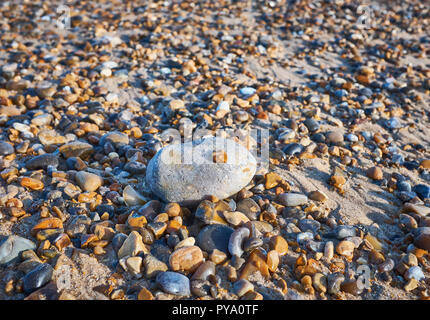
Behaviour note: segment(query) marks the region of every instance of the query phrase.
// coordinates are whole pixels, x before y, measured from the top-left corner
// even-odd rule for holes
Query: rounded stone
[[[353,242],[345,240],[344,240],[340,242],[339,243],[336,248],[336,252],[341,255],[346,256],[352,256],[354,251],[355,246]]]
[[[77,173],[76,172],[75,178],[78,184],[83,190],[87,192],[91,192],[96,191],[99,187],[103,185],[103,178],[95,174],[82,171],[81,171]]]
[[[344,137],[342,133],[343,132],[337,131],[331,131],[327,133],[326,137],[326,141],[330,143],[337,144],[339,144],[343,142],[344,141]]]
[[[14,152],[14,147],[10,144],[6,142],[2,141],[0,143],[0,156],[4,156],[6,155],[13,154]]]
[[[99,143],[99,145],[103,146],[106,142],[110,142],[115,145],[123,144],[128,145],[129,143],[129,138],[127,134],[115,131],[114,132],[110,132],[103,135],[100,140]]]
[[[425,250],[430,251],[430,233],[421,233],[415,238],[414,243],[417,247]]]
[[[382,180],[383,176],[382,168],[374,166],[376,167],[372,167],[367,170],[367,176],[372,179],[375,180]]]
[[[285,206],[289,207],[293,207],[303,205],[307,203],[308,202],[308,198],[306,195],[297,193],[283,193],[278,196],[278,198],[280,203]]]
[[[57,167],[59,163],[58,156],[54,154],[42,154],[31,159],[26,162],[25,167],[29,170],[45,169],[49,166]]]
[[[417,184],[413,189],[414,192],[423,200],[429,198],[430,198],[430,187],[426,185],[422,184]]]
[[[356,228],[352,226],[342,225],[335,227],[334,231],[333,231],[336,238],[342,240],[340,239],[344,239],[348,237],[352,237],[356,236]]]
[[[177,202],[183,205],[194,205],[208,196],[214,196],[220,199],[224,199],[238,192],[250,182],[256,171],[256,160],[247,149],[231,140],[217,137],[210,137],[182,144],[171,144],[161,149],[150,161],[146,173],[146,183],[151,188],[152,192],[166,202]],[[213,162],[215,152],[223,154],[224,161]]]
[[[185,276],[179,273],[175,272],[165,271],[167,272],[161,272],[156,276],[156,281],[164,292],[180,296],[190,296],[190,283],[189,279]]]
[[[225,253],[228,253],[228,246],[230,237],[234,230],[233,228],[224,225],[216,224],[206,226],[206,227],[201,230],[197,237],[197,245],[203,250],[209,253],[216,249]]]
[[[174,251],[171,255],[169,259],[169,265],[173,271],[183,271],[192,272],[196,270],[203,261],[203,255],[201,249],[197,246],[185,246],[187,247],[182,247]]]
[[[49,264],[45,263],[39,265],[34,269],[27,274],[23,279],[23,289],[25,293],[30,293],[40,288],[50,281],[52,277],[53,271],[53,267]]]
[[[79,141],[74,141],[60,147],[59,150],[62,155],[66,158],[77,157],[81,157],[79,158],[84,159],[88,156],[93,152],[93,147],[91,144]]]

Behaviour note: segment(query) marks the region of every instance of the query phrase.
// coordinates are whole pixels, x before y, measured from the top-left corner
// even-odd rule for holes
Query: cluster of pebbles
[[[370,1],[365,26],[359,24],[361,18],[360,0],[247,1],[67,1],[70,25],[58,25],[60,1],[3,1],[0,6],[0,299],[248,299],[430,299],[430,160],[429,145],[430,39],[430,7],[421,1]],[[267,129],[270,133],[268,141],[256,143],[269,145],[270,167],[259,169],[243,143],[241,163],[227,164],[230,155],[226,150],[213,155],[216,165],[168,165],[161,161],[186,145],[172,145],[162,133],[174,128],[184,135],[186,125],[212,133],[220,129]],[[209,152],[205,144],[214,138],[206,137],[194,143],[196,154]],[[229,145],[244,142],[217,138]]]

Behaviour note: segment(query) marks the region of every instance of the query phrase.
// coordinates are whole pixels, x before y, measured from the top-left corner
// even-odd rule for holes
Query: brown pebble
[[[336,252],[341,255],[349,257],[353,255],[354,250],[355,246],[353,242],[345,240],[344,240],[340,242],[339,242],[336,248]]]
[[[278,252],[280,256],[287,254],[288,250],[288,244],[286,240],[281,236],[277,235],[279,236],[275,236],[270,239],[270,244],[272,249]]]
[[[152,294],[148,289],[144,288],[142,288],[139,293],[138,296],[138,300],[153,300],[153,298],[154,298]]]
[[[33,190],[42,190],[44,187],[44,185],[42,181],[32,178],[27,177],[23,177],[21,180],[21,186],[29,188]]]
[[[382,168],[374,166],[376,167],[372,167],[367,170],[367,176],[372,179],[375,180],[382,180],[383,176]]]
[[[169,262],[170,267],[174,271],[184,271],[191,272],[195,271],[198,267],[203,261],[203,254],[201,250],[198,246],[189,246],[187,247],[182,247],[176,250],[170,255]]]

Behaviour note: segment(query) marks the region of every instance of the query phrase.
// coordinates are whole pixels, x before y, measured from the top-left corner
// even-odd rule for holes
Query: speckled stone
[[[247,149],[231,140],[217,137],[211,137],[182,144],[171,144],[161,149],[151,160],[148,165],[146,175],[146,183],[151,188],[152,192],[166,202],[177,202],[183,205],[194,205],[209,195],[215,196],[219,199],[224,199],[238,192],[248,184],[256,172],[256,160]],[[223,150],[227,162],[213,162],[215,150]],[[181,160],[181,154],[193,156],[189,163]]]
[[[188,278],[180,273],[167,271],[168,272],[162,272],[157,275],[156,280],[161,289],[166,292],[172,294],[180,296],[188,296],[191,294],[190,289],[190,282]]]

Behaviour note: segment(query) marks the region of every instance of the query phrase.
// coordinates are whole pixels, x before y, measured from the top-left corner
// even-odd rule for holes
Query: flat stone
[[[222,214],[227,222],[235,227],[236,227],[249,221],[250,221],[248,217],[244,214],[241,212],[237,211],[229,212],[227,211]]]
[[[110,132],[103,135],[100,140],[99,143],[99,145],[103,145],[108,141],[115,145],[124,144],[124,145],[128,145],[129,143],[129,138],[127,134],[115,131],[114,132]]]
[[[20,253],[27,250],[33,250],[37,247],[33,242],[27,239],[15,235],[11,235],[1,240],[0,245],[0,265],[4,265],[14,261],[16,259],[17,259]]]
[[[208,196],[214,196],[220,199],[224,199],[238,192],[250,182],[256,171],[256,160],[247,149],[231,140],[217,137],[211,137],[182,144],[171,144],[161,149],[150,161],[146,173],[146,183],[151,188],[152,192],[166,202],[177,202],[183,205],[194,205],[201,201]],[[226,163],[213,161],[215,151],[224,152]],[[182,161],[181,155],[185,157],[187,161]]]
[[[180,273],[167,271],[168,272],[162,272],[157,275],[156,280],[161,289],[166,292],[172,294],[180,296],[188,296],[191,294],[190,289],[190,282],[188,278]]]
[[[40,180],[28,177],[23,177],[21,180],[21,186],[26,187],[33,190],[42,190],[44,187],[44,183],[41,181]]]
[[[405,203],[401,211],[406,213],[411,212],[418,214],[422,216],[426,216],[430,214],[430,207],[429,207],[422,205],[409,203]]]
[[[59,148],[60,153],[67,159],[67,158],[76,157],[83,159],[87,158],[93,151],[93,146],[90,144],[84,142],[78,141],[74,141],[64,145]]]
[[[50,124],[53,119],[53,116],[50,114],[43,114],[35,117],[31,120],[31,124],[38,126],[45,126]]]
[[[81,188],[82,189],[87,192],[91,192],[96,191],[99,187],[103,185],[104,181],[103,178],[95,174],[82,171],[76,173],[75,178],[78,184]]]
[[[322,191],[316,190],[311,192],[310,192],[308,196],[309,198],[310,199],[314,201],[323,202],[327,200],[328,198],[328,196],[324,193]]]
[[[223,225],[217,224],[209,225],[202,229],[198,235],[196,241],[197,239],[197,245],[203,250],[209,253],[216,249],[225,253],[228,253],[228,245],[230,237],[234,230],[233,228]]]
[[[22,111],[16,107],[14,106],[0,106],[0,115],[4,115],[9,117],[21,115]]]
[[[38,135],[38,137],[40,141],[43,145],[54,145],[52,144],[58,145],[66,143],[66,138],[58,133],[54,130],[43,130],[45,131],[41,131]]]
[[[335,228],[333,232],[335,237],[340,240],[344,239],[348,237],[352,237],[356,236],[356,228],[352,226],[342,225],[340,225]]]
[[[298,206],[306,204],[308,202],[308,198],[306,195],[297,193],[283,193],[278,196],[278,198],[280,203],[285,206],[290,207]]]
[[[31,159],[26,162],[25,167],[29,170],[45,169],[49,166],[57,167],[59,163],[58,156],[54,154],[42,154]]]

